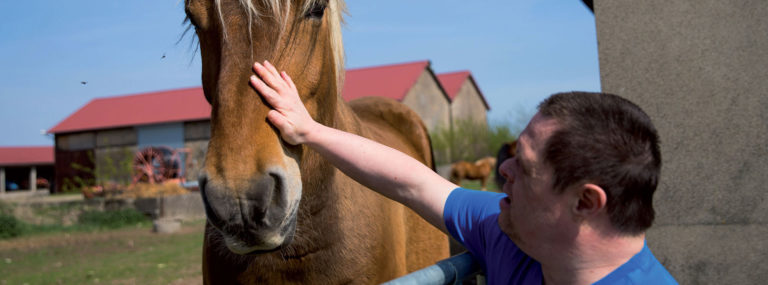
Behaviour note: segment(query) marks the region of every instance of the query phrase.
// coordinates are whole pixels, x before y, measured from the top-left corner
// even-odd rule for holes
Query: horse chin
[[[290,222],[283,227],[278,231],[262,234],[257,237],[247,237],[247,239],[259,241],[257,243],[247,242],[240,238],[222,232],[223,239],[226,246],[233,253],[241,255],[253,255],[271,252],[279,249],[283,246],[290,244],[292,242],[296,227],[295,217],[290,219]]]

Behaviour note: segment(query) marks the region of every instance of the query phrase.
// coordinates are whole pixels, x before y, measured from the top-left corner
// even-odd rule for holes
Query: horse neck
[[[363,134],[364,130],[358,117],[337,92],[335,86],[327,87],[324,94],[317,94],[316,96],[324,99],[319,99],[317,103],[323,107],[319,108],[319,112],[315,119],[321,124],[330,127],[343,131],[359,135]],[[330,163],[321,157],[315,152],[305,146],[305,154],[302,159],[301,164],[311,167],[305,169],[322,169],[334,167]]]
[[[335,106],[334,119],[332,125],[328,125],[337,129],[354,134],[361,135],[364,130],[361,122],[359,118],[344,100],[339,96]]]

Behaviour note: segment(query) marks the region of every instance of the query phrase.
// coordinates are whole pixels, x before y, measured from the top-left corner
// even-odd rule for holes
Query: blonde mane
[[[328,14],[328,21],[330,32],[330,38],[329,40],[334,58],[334,68],[336,72],[337,84],[337,93],[340,95],[343,84],[344,76],[344,54],[343,43],[341,33],[341,27],[343,23],[343,14],[346,13],[346,6],[344,0],[328,0],[326,13]],[[251,0],[239,0],[241,6],[245,11],[248,17],[248,26],[250,34],[254,19],[259,20],[262,16],[266,17],[271,16],[278,22],[283,24],[281,27],[287,26],[286,19],[287,11],[290,11],[291,2],[280,0],[252,0],[254,1],[261,1],[266,6],[268,11],[261,11],[255,6]],[[323,0],[305,0],[302,6],[301,15],[307,14],[315,4]],[[224,23],[223,15],[221,11],[221,0],[214,0],[219,12],[219,18],[223,25]],[[227,39],[226,29],[224,29],[224,38]]]

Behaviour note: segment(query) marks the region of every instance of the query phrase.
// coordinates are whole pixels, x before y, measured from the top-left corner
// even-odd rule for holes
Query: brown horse
[[[340,29],[344,4],[341,0],[186,0],[186,12],[199,40],[203,66],[202,79],[205,96],[212,105],[211,137],[200,184],[207,216],[203,255],[203,274],[205,284],[256,283],[260,284],[303,283],[329,284],[350,283],[379,283],[431,264],[448,255],[448,238],[405,207],[363,187],[339,171],[317,153],[304,146],[292,146],[282,141],[276,130],[265,121],[269,108],[248,84],[253,62],[267,60],[293,77],[306,107],[315,120],[323,124],[370,138],[397,149],[432,167],[431,147],[426,129],[416,114],[400,103],[380,98],[364,98],[347,105],[340,97],[343,69]]]
[[[478,160],[473,163],[465,161],[459,161],[451,165],[450,179],[454,184],[460,185],[462,179],[475,180],[480,180],[482,184],[482,190],[486,190],[487,181],[494,168],[495,163],[496,165],[496,158],[490,157],[485,157]]]

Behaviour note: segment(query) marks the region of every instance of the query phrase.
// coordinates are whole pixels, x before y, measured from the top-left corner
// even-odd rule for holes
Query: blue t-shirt
[[[500,212],[499,200],[507,196],[505,194],[456,188],[449,196],[446,202],[443,216],[449,233],[466,247],[480,264],[484,270],[488,284],[542,284],[542,272],[540,264],[520,250],[507,235],[503,233],[498,225],[497,219]],[[653,255],[646,244],[642,250],[621,266],[594,284],[678,284],[675,280]]]

